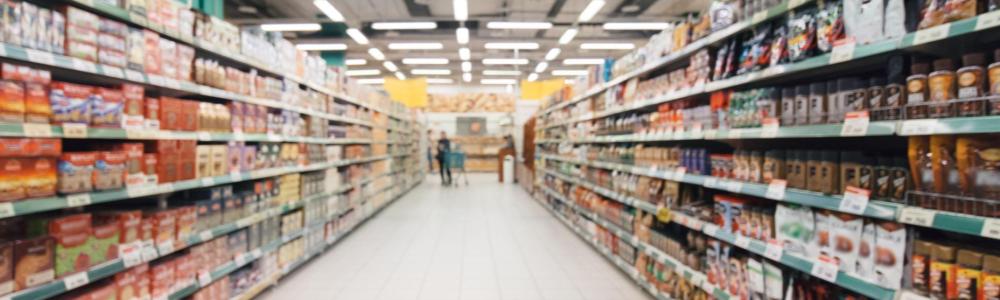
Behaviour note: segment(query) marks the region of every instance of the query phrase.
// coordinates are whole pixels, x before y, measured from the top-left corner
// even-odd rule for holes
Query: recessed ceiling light
[[[620,23],[607,23],[603,24],[603,29],[608,30],[663,30],[670,27],[670,23],[660,22],[622,22]]]
[[[464,62],[462,62],[461,67],[464,73],[465,72],[470,72],[472,67],[470,62],[466,61]]]
[[[558,41],[560,45],[561,44],[566,44],[572,41],[575,36],[577,35],[578,31],[578,29],[574,28],[570,28],[565,31]]]
[[[485,78],[480,80],[481,84],[502,85],[512,84],[516,84],[518,80],[514,79],[498,79],[494,78],[488,79]]]
[[[363,65],[367,64],[367,60],[363,59],[348,59],[344,61],[346,65],[351,66]]]
[[[368,52],[370,56],[377,60],[384,60],[385,58],[384,54],[378,49],[376,48],[369,48]]]
[[[580,46],[581,49],[590,50],[627,50],[634,49],[635,45],[632,43],[582,43]]]
[[[365,45],[369,43],[369,41],[364,35],[361,31],[355,28],[350,28],[346,30],[347,35],[353,39],[356,43],[360,44]]]
[[[260,25],[263,31],[317,31],[321,29],[321,25],[317,23],[295,23],[291,24],[264,24]]]
[[[467,0],[454,0],[453,3],[454,16],[456,21],[466,21],[468,18],[468,5]]]
[[[402,60],[403,64],[412,65],[439,65],[448,64],[449,60],[446,58],[404,58]]]
[[[463,76],[463,81],[466,82],[470,82],[472,79],[472,75],[469,73],[464,73]]]
[[[497,21],[487,22],[487,28],[492,29],[533,29],[537,30],[544,29],[549,29],[553,27],[552,23],[548,22],[517,22]]]
[[[605,60],[600,58],[576,58],[572,59],[567,59],[563,60],[563,65],[600,65],[604,64]]]
[[[586,70],[573,70],[562,69],[558,70],[554,70],[553,69],[552,74],[556,76],[580,76],[589,74],[590,73]]]
[[[443,48],[443,44],[436,42],[411,42],[409,43],[390,43],[388,46],[389,49],[396,50],[435,50]]]
[[[539,43],[527,42],[493,42],[491,43],[487,43],[483,46],[487,49],[514,50],[515,49],[539,49]]]
[[[413,69],[412,71],[411,69],[411,74],[418,75],[450,75],[451,71],[447,69]]]
[[[471,56],[471,52],[470,52],[469,48],[460,48],[459,51],[460,59],[463,60],[469,60]]]
[[[397,66],[391,61],[385,61],[383,64],[384,67],[391,72],[395,72],[399,70]]]
[[[453,80],[448,78],[426,78],[426,82],[429,84],[449,84],[453,83]]]
[[[601,9],[605,5],[605,1],[601,0],[592,0],[585,8],[581,13],[578,19],[579,22],[587,22],[591,20]]]
[[[336,51],[348,49],[345,44],[333,43],[317,43],[315,44],[297,44],[296,49],[307,51]]]
[[[548,67],[548,63],[546,62],[540,62],[536,67],[534,71],[534,72],[539,73],[544,72],[544,70]]]
[[[371,28],[378,30],[410,30],[433,29],[437,28],[436,22],[376,22],[371,24]]]
[[[358,84],[367,85],[371,85],[384,84],[384,79],[382,78],[366,78],[364,79],[358,79],[354,81]]]
[[[484,70],[482,75],[491,76],[518,76],[522,74],[522,72],[521,71],[513,70]]]
[[[549,61],[554,59],[558,57],[561,51],[559,48],[553,48],[549,51],[548,51],[544,58],[545,60]]]
[[[401,80],[405,80],[406,78],[406,77],[402,72],[396,71],[394,75],[395,75],[397,79]]]
[[[539,76],[537,73],[531,73],[528,77],[528,81],[532,81],[533,82],[537,80]]]
[[[482,60],[482,63],[486,65],[525,65],[529,63],[529,59],[519,58],[487,58]]]
[[[459,44],[467,44],[469,41],[469,31],[466,27],[463,27],[456,29],[456,39]]]
[[[318,8],[330,19],[335,22],[344,22],[345,18],[333,5],[326,0],[316,0],[312,3]]]
[[[358,70],[348,70],[345,72],[347,76],[371,76],[378,75],[380,74],[380,70],[376,69],[360,69]]]

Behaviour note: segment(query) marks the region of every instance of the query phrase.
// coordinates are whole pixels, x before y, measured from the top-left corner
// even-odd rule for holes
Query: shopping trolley
[[[452,172],[453,179],[452,177],[453,182],[456,180],[456,176],[460,176],[464,179],[465,185],[468,185],[468,180],[465,169],[464,164],[466,156],[464,152],[459,149],[454,149],[446,154],[446,163],[448,167]]]

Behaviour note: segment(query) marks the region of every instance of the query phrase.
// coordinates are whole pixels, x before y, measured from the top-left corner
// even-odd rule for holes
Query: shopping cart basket
[[[455,176],[460,176],[464,179],[465,185],[468,185],[468,181],[464,164],[466,156],[464,152],[458,151],[453,150],[446,153],[446,161],[447,165],[452,172],[453,180]]]

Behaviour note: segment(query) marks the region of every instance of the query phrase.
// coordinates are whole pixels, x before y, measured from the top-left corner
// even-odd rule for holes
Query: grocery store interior
[[[0,300],[131,300],[368,299],[823,300],[1000,300],[1000,0],[0,0]]]

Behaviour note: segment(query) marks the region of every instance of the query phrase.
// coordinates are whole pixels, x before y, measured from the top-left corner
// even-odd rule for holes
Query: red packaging
[[[112,282],[108,282],[110,283],[101,284],[97,287],[92,289],[89,294],[91,300],[117,300],[117,286]]]
[[[119,243],[126,244],[140,241],[140,229],[142,217],[142,212],[137,210],[132,211],[127,211],[114,213],[114,218],[119,228]]]
[[[25,96],[24,100],[25,108],[25,121],[33,123],[49,123],[52,117],[52,109],[47,88],[45,85],[37,83],[27,83],[25,86]]]
[[[0,158],[0,202],[6,202],[24,199],[26,196],[25,186],[21,181],[25,176],[24,163],[25,165],[27,159],[17,158]]]
[[[36,198],[47,197],[55,195],[56,187],[58,183],[57,162],[55,158],[38,158],[34,159],[26,159],[26,164],[23,171],[25,175],[23,182],[27,198]]]
[[[141,128],[144,114],[144,89],[141,85],[127,84],[122,84],[122,91],[124,98],[123,116],[124,120],[123,126],[127,128]]]
[[[139,295],[136,289],[136,281],[137,279],[135,273],[130,270],[124,272],[120,272],[114,275],[114,284],[117,288],[116,294],[118,299],[138,299]]]
[[[158,177],[158,158],[156,154],[143,154],[142,163],[142,168],[144,175],[146,175],[148,182],[155,184],[159,183],[160,181]]]
[[[62,154],[61,158],[58,164],[58,192],[66,194],[72,193],[87,192],[93,190],[94,164],[97,158],[97,152],[68,152]]]
[[[142,220],[140,222],[139,233],[139,237],[140,241],[147,242],[153,242],[153,233],[154,221],[151,217],[147,216],[143,216]]]
[[[194,233],[194,227],[197,221],[197,211],[195,206],[186,206],[177,209],[177,234],[179,238],[184,238]]]
[[[151,216],[153,221],[153,239],[156,244],[171,243],[176,239],[176,217],[173,210],[166,210],[162,211],[151,212]]]
[[[93,225],[92,229],[93,237],[90,243],[90,247],[93,249],[92,258],[92,264],[97,264],[117,258],[118,254],[119,227],[117,222],[109,222],[109,223],[97,225]]]
[[[173,98],[165,97],[161,97],[160,102],[160,128],[167,130],[183,130],[182,126],[181,126],[183,110],[181,102],[183,101]]]
[[[155,98],[146,98],[144,105],[144,122],[147,128],[152,129],[160,129],[160,101]]]
[[[0,80],[0,121],[17,123],[24,122],[25,106],[25,93],[23,84],[19,82],[6,80]]]
[[[95,164],[93,180],[94,180],[94,189],[99,190],[117,189],[124,188],[125,176],[125,163],[127,159],[127,154],[123,151],[103,151],[98,154],[98,159]]]
[[[148,30],[144,30],[145,44],[145,50],[146,59],[144,63],[145,73],[161,75],[161,60],[160,51],[155,51],[155,49],[159,49],[159,35],[155,32]]]
[[[151,297],[155,299],[164,296],[169,295],[174,284],[174,264],[173,260],[167,260],[165,261],[156,263],[150,266],[149,270],[150,282],[150,291]]]
[[[200,108],[200,103],[196,101],[182,101],[181,125],[181,129],[189,131],[195,131],[199,130],[198,121],[199,112]]]
[[[150,288],[149,266],[144,263],[142,264],[138,265],[132,269],[134,275],[135,281],[135,289],[139,299],[151,299]]]

